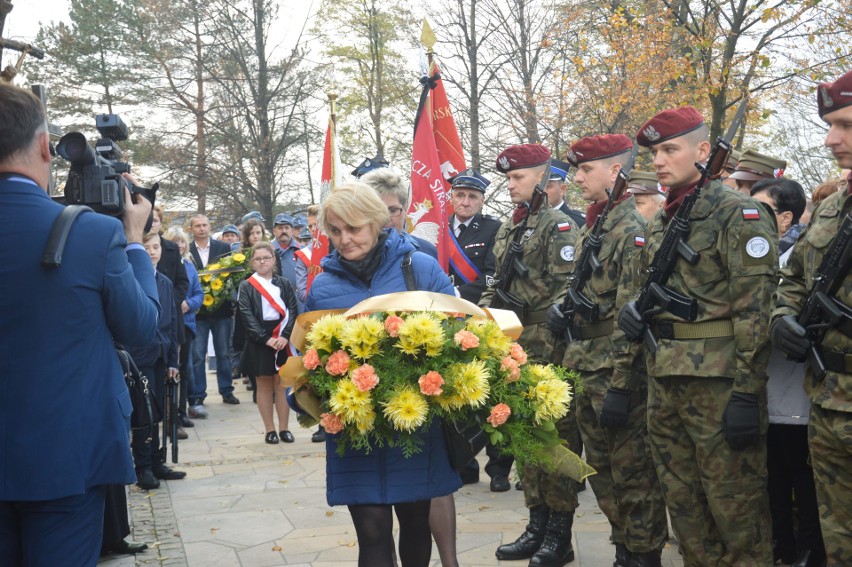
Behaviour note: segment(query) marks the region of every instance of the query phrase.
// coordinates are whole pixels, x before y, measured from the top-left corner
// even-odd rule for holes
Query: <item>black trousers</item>
[[[135,467],[137,471],[148,469],[158,468],[162,462],[160,456],[160,431],[159,422],[152,427],[150,443],[146,442],[149,430],[133,430],[131,436],[131,446]],[[165,415],[165,383],[167,372],[166,364],[162,359],[158,359],[154,366],[139,367],[140,372],[148,378],[149,385],[162,414]]]
[[[820,527],[813,469],[809,463],[808,432],[808,425],[769,424],[767,439],[767,450],[768,487],[772,520],[773,540],[777,540],[783,548],[802,550],[807,549],[822,549],[823,545]]]
[[[111,549],[121,544],[124,539],[130,534],[125,486],[123,485],[106,485],[105,505],[103,529],[103,537],[102,548]]]

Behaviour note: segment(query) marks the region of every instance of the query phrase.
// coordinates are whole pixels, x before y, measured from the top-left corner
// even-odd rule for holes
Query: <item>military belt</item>
[[[734,331],[733,322],[729,319],[722,319],[695,323],[686,323],[666,321],[657,322],[652,325],[652,329],[656,337],[660,339],[675,340],[686,340],[731,337],[734,337]]]
[[[544,310],[529,311],[524,319],[523,324],[526,325],[534,325],[544,323],[546,320],[547,309],[542,309]]]
[[[587,340],[607,336],[612,334],[614,330],[613,319],[610,318],[585,326],[574,329],[574,334],[575,340]]]
[[[852,354],[837,351],[827,350],[823,350],[822,355],[823,360],[827,369],[832,372],[841,373],[852,374]]]

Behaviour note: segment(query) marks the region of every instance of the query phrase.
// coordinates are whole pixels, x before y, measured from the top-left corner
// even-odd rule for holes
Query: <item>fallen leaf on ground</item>
[[[332,517],[334,514],[334,512],[330,510],[328,511],[325,512],[326,517]]]
[[[274,551],[278,552],[282,551],[282,547],[277,545],[272,547],[272,551]]]

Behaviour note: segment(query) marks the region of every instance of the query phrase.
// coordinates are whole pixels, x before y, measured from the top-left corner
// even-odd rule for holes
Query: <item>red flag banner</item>
[[[321,201],[334,188],[338,167],[337,160],[335,126],[333,113],[329,120],[325,141],[321,177]],[[316,275],[322,271],[321,262],[328,254],[329,244],[327,236],[318,225],[313,234],[312,247],[309,258],[310,264],[308,270],[307,292],[309,290]]]
[[[437,148],[441,170],[445,181],[467,168],[462,146],[443,83],[437,64],[433,62],[430,73],[434,80],[434,86],[431,90],[430,94],[435,142]]]
[[[449,198],[449,185],[445,180],[441,167],[432,121],[431,101],[427,95],[431,87],[427,83],[424,87],[416,120],[411,167],[411,183],[412,197],[407,220],[407,228],[412,235],[422,238],[435,245],[438,250],[438,260],[444,270],[448,269],[449,252],[447,227],[448,223],[447,209]]]

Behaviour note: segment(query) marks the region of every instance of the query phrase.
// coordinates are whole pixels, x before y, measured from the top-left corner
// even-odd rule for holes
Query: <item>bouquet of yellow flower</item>
[[[203,313],[213,313],[225,302],[232,298],[241,281],[248,275],[249,258],[245,253],[236,252],[220,258],[214,263],[209,264],[205,270],[199,272],[200,283],[204,294],[202,306],[200,310]]]
[[[513,454],[519,461],[554,466],[554,447],[565,447],[556,432],[556,422],[567,414],[572,394],[568,373],[562,368],[529,363],[522,347],[505,335],[495,321],[431,311],[427,312],[384,312],[347,318],[340,314],[328,314],[317,320],[305,336],[306,350],[301,363],[308,371],[307,380],[322,401],[321,423],[328,433],[338,435],[338,450],[341,454],[348,448],[369,451],[373,446],[399,445],[407,457],[420,451],[419,433],[434,417],[461,422],[476,419],[500,450]]]

